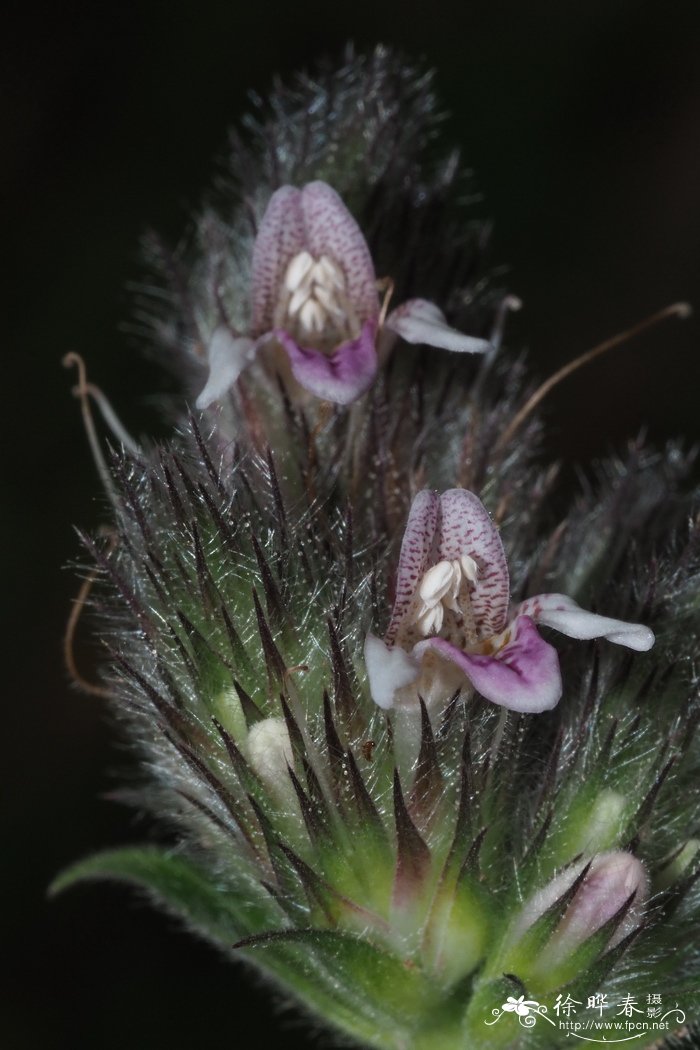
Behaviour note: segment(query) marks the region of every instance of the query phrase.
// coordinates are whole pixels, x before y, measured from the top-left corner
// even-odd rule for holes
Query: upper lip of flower
[[[293,375],[301,386],[322,399],[344,404],[353,401],[369,388],[378,368],[376,339],[387,330],[408,341],[463,352],[484,352],[492,345],[487,341],[462,334],[450,327],[437,305],[422,299],[409,299],[382,320],[373,260],[361,229],[335,190],[323,181],[314,181],[300,188],[283,186],[272,194],[260,224],[253,249],[251,285],[252,317],[250,333],[238,335],[223,325],[215,331],[209,344],[210,377],[196,404],[203,409],[225,393],[260,346],[273,339],[282,346],[289,359]]]
[[[385,640],[368,635],[365,653],[371,692],[379,706],[392,707],[398,690],[418,680],[423,659],[432,652],[458,669],[485,698],[514,710],[536,712],[554,708],[562,695],[562,686],[557,651],[540,637],[535,624],[544,624],[577,639],[601,637],[643,652],[652,647],[655,637],[649,628],[593,614],[580,608],[572,599],[560,594],[537,595],[510,609],[508,568],[500,536],[479,498],[465,489],[452,489],[441,494],[427,489],[417,495],[412,505],[400,553],[395,602]]]

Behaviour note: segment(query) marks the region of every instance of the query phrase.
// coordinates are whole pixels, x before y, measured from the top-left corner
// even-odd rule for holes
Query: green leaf
[[[270,957],[269,965],[296,993],[311,1010],[370,1046],[392,1048],[412,1045],[416,1032],[430,1019],[435,1024],[445,1006],[443,996],[421,970],[364,938],[336,931],[313,929],[297,929],[264,935],[239,946],[252,961],[264,962],[264,956]]]
[[[75,864],[60,874],[49,887],[49,895],[54,896],[81,882],[91,880],[111,880],[128,883],[144,889],[159,903],[215,942],[230,947],[235,940],[261,926],[268,926],[279,921],[273,903],[246,901],[245,911],[231,889],[215,883],[195,864],[183,856],[153,847],[133,847],[99,853]]]

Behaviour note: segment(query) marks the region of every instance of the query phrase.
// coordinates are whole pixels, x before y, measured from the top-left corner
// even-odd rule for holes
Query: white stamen
[[[342,271],[338,265],[331,259],[324,254],[319,260],[314,269],[314,275],[318,283],[335,288],[340,291],[345,290],[345,279]]]
[[[459,615],[465,613],[459,601],[464,581],[476,584],[478,577],[478,565],[469,555],[462,554],[459,559],[439,561],[425,573],[419,585],[418,593],[421,603],[415,614],[415,622],[423,635],[437,634],[441,630],[444,620],[444,610],[448,609]]]
[[[301,324],[307,331],[314,332],[319,332],[323,329],[325,317],[325,312],[322,306],[314,298],[309,298],[300,310],[299,316]]]
[[[285,281],[286,288],[291,292],[296,291],[310,272],[314,268],[314,258],[305,250],[295,256],[291,261],[286,272]]]
[[[278,322],[284,327],[290,320],[295,323],[288,327],[302,339],[314,339],[320,336],[330,337],[330,342],[339,341],[355,334],[356,319],[349,309],[346,297],[346,282],[344,272],[334,260],[323,254],[318,260],[304,249],[290,260],[284,279],[285,294],[280,302],[281,315]]]
[[[437,633],[441,630],[444,618],[444,608],[442,604],[438,604],[431,608],[426,606],[423,612],[418,616],[417,623],[419,630],[424,637]]]
[[[460,563],[462,572],[465,578],[470,582],[476,584],[478,577],[478,566],[474,559],[463,553],[460,557]]]
[[[296,289],[293,293],[288,306],[287,311],[290,316],[297,314],[309,299],[309,293],[307,288],[304,286]]]
[[[455,573],[454,564],[447,561],[440,561],[426,572],[419,586],[419,596],[426,606],[430,607],[441,600],[450,590],[453,584]]]

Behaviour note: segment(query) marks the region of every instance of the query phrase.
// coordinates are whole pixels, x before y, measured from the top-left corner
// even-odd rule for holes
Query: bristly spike
[[[163,606],[167,606],[168,602],[168,597],[158,577],[146,560],[144,560],[143,567],[146,574],[159,600]]]
[[[225,626],[226,632],[234,661],[234,665],[250,676],[253,674],[253,666],[247,653],[244,645],[234,625],[226,605],[222,604],[220,607],[220,612]]]
[[[348,587],[352,586],[354,575],[354,532],[352,504],[349,500],[346,506],[344,519],[345,523],[345,542],[344,561],[345,565],[344,572],[345,582]]]
[[[288,771],[301,811],[305,826],[312,844],[317,845],[327,840],[329,836],[329,827],[324,821],[322,815],[304,790],[292,768],[288,766]]]
[[[194,690],[198,690],[200,683],[200,676],[193,658],[175,626],[172,624],[168,624],[168,633],[179,654],[180,660]],[[177,619],[177,610],[175,610],[176,614]]]
[[[186,493],[192,510],[196,513],[200,508],[200,493],[197,485],[184,465],[179,455],[174,450],[171,454],[172,463],[175,467],[184,487]]]
[[[328,890],[322,879],[289,847],[278,841],[277,846],[287,859],[297,874],[311,906],[317,905],[323,912],[327,923],[331,926],[335,926],[337,921],[336,916],[332,907]]]
[[[306,755],[303,755],[303,766],[308,796],[311,802],[321,816],[325,826],[330,826],[331,814],[329,811],[319,780],[313,768]]]
[[[538,793],[535,805],[535,813],[539,813],[543,805],[550,802],[557,781],[557,777],[561,775],[562,771],[560,759],[564,737],[564,727],[560,725],[552,744],[547,763]]]
[[[253,835],[234,798],[219,779],[195,753],[189,745],[179,741],[169,734],[165,734],[170,742],[197,776],[204,782],[224,806],[234,821],[252,852],[255,856],[257,852]]]
[[[478,866],[480,852],[485,838],[488,832],[488,827],[484,826],[479,831],[471,843],[466,856],[460,870],[457,881],[459,883],[468,876],[471,875]]]
[[[467,840],[472,820],[472,808],[473,784],[471,764],[471,744],[469,731],[466,730],[463,739],[460,760],[460,780],[457,812],[451,846],[445,863],[442,878],[446,879],[456,871],[462,862],[464,854],[464,845]]]
[[[115,564],[115,559],[107,554],[89,537],[79,531],[78,535],[82,543],[102,570],[109,576],[147,635],[152,635],[155,631],[155,625],[136,595]]]
[[[115,456],[113,462],[113,469],[123,497],[123,506],[130,512],[140,531],[146,546],[153,547],[153,533],[136,490],[129,472],[126,468],[125,459],[121,456]]]
[[[274,688],[274,684],[283,682],[286,669],[285,664],[274,641],[258,597],[257,592],[254,588],[252,592],[259,634],[264,652],[270,689]]]
[[[398,770],[395,770],[393,783],[394,805],[394,816],[397,840],[397,859],[393,895],[394,905],[401,907],[424,889],[431,865],[431,852],[413,823],[405,804],[399,777]]]
[[[234,678],[233,681],[234,688],[242,707],[247,726],[250,727],[258,722],[263,720],[265,716],[257,705],[243,687],[238,680]]]
[[[198,489],[203,502],[206,506],[209,513],[217,528],[217,530],[225,545],[232,555],[239,556],[240,552],[236,545],[235,538],[232,528],[205,485],[199,481]]]
[[[383,840],[385,836],[385,829],[380,815],[368,790],[358,767],[352,749],[347,749],[347,759],[351,797],[354,803],[360,824],[370,825]]]
[[[232,767],[242,787],[247,791],[259,786],[259,778],[241,752],[238,746],[226,729],[217,719],[213,717],[212,722],[224,744]]]
[[[281,693],[279,698],[292,749],[293,756],[299,769],[303,768],[303,765],[306,754],[306,748],[302,732],[296,719],[284,695]]]
[[[638,733],[641,721],[641,713],[638,712],[630,723],[627,730],[622,737],[618,739],[617,749],[616,753],[620,753],[627,747],[629,743],[635,739]]]
[[[251,541],[260,571],[263,588],[266,600],[267,613],[271,623],[278,628],[289,624],[288,612],[274,577],[260,545],[254,533],[251,533]]]
[[[189,530],[192,537],[195,555],[196,576],[202,599],[203,608],[209,616],[220,604],[220,598],[215,584],[210,573],[203,547],[199,530],[196,521],[191,521]]]
[[[232,829],[211,807],[183,789],[177,787],[176,791],[178,795],[215,825],[225,837],[236,839],[236,832],[239,829]]]
[[[350,675],[342,650],[341,645],[333,619],[329,618],[328,624],[331,652],[331,660],[333,669],[335,706],[340,718],[341,724],[346,733],[352,736],[356,719],[357,705]]]
[[[195,415],[190,410],[189,417],[189,423],[197,445],[198,449],[206,470],[222,502],[226,502],[227,496],[219,474],[215,469]]]
[[[118,651],[112,649],[110,653],[113,660],[126,676],[138,685],[140,689],[146,696],[157,712],[171,728],[175,732],[184,739],[189,739],[196,728],[183,712],[162,696],[160,692]]]
[[[672,756],[657,774],[651,787],[642,801],[631,823],[636,829],[635,840],[644,828],[651,814],[657,797],[665,781],[676,762],[676,756]]]
[[[446,706],[440,722],[438,733],[438,738],[445,741],[450,735],[460,706],[461,694],[461,688],[454,692]]]
[[[326,690],[324,689],[323,700],[324,726],[327,752],[333,788],[336,799],[339,803],[343,797],[344,777],[344,750],[337,731],[331,705],[330,699]]]
[[[531,839],[522,857],[522,864],[524,868],[534,859],[536,858],[546,839],[555,813],[554,807],[550,805],[539,828]]]
[[[575,749],[579,748],[585,739],[596,710],[600,703],[602,697],[598,688],[600,669],[600,650],[596,642],[589,646],[591,653],[589,683],[579,721],[578,733],[575,743]]]
[[[611,754],[615,738],[619,725],[619,719],[615,717],[611,721],[610,726],[601,746],[597,760],[598,764],[602,767],[606,765]]]
[[[204,636],[200,630],[196,628],[182,610],[178,608],[177,613],[177,618],[185,631],[187,635],[196,659],[197,663],[201,664],[206,656],[211,656],[224,668],[230,672],[231,670],[231,664],[215,648]]]
[[[286,548],[288,544],[287,535],[287,516],[285,510],[282,494],[280,487],[273,454],[272,450],[268,444],[266,451],[266,459],[269,472],[271,486],[276,515],[280,528],[280,537],[282,541],[283,548]]]
[[[270,821],[259,803],[253,795],[249,794],[248,799],[262,833],[270,864],[270,870],[274,874],[279,890],[279,899],[290,916],[294,916],[298,911],[296,904],[296,887],[293,867],[280,848]]]
[[[165,481],[165,485],[175,516],[176,521],[183,531],[187,531],[189,526],[189,516],[186,511],[169,467],[166,461],[166,455],[164,451],[161,451],[160,458],[161,467]]]
[[[429,820],[442,793],[443,781],[437,751],[430,720],[424,700],[419,696],[421,716],[421,741],[415,777],[409,799],[409,809],[413,817],[421,824]]]

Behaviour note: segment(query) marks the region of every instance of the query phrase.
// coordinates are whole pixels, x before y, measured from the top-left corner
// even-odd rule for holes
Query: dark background
[[[144,837],[131,814],[99,797],[114,785],[110,770],[125,764],[99,701],[71,690],[62,667],[60,641],[75,582],[64,566],[79,553],[71,523],[95,528],[103,516],[96,481],[61,356],[72,348],[81,352],[131,428],[152,433],[162,426],[149,397],[165,384],[155,367],[143,365],[118,327],[128,315],[127,282],[139,273],[137,238],[151,224],[172,240],[183,229],[251,87],[265,93],[274,72],[285,74],[323,54],[336,54],[349,36],[359,44],[394,43],[437,66],[439,90],[452,115],[447,134],[461,146],[485,199],[481,212],[495,218],[494,259],[510,265],[510,285],[527,304],[510,329],[512,345],[527,345],[541,374],[659,307],[681,298],[700,303],[700,5],[616,0],[413,4],[396,0],[283,4],[122,2],[118,4],[64,2],[4,9],[0,109],[6,304],[3,310],[3,516],[5,732],[0,750],[7,821],[2,838],[4,937],[11,974],[4,982],[0,1038],[8,1050],[143,1050],[311,1045],[290,1016],[273,1017],[267,1000],[244,975],[118,888],[85,887],[47,905],[44,887],[61,867],[92,850]],[[549,401],[550,450],[576,465],[622,445],[645,424],[657,444],[677,434],[698,440],[699,327],[672,321],[569,380]]]

